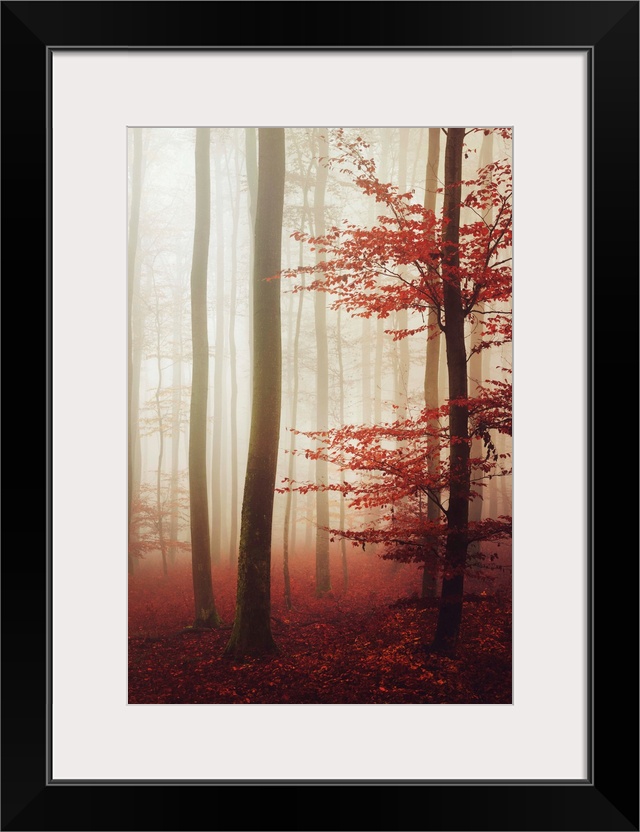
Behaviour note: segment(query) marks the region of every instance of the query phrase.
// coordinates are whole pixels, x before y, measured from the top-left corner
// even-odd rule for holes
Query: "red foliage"
[[[182,565],[166,579],[149,565],[130,580],[129,605],[129,703],[511,703],[510,605],[507,594],[471,596],[464,607],[465,632],[455,659],[427,655],[424,648],[435,626],[437,610],[433,602],[418,602],[415,592],[419,577],[414,568],[387,563],[363,553],[350,559],[350,589],[319,599],[314,594],[314,567],[311,561],[298,556],[291,563],[294,610],[287,612],[282,597],[282,579],[279,567],[273,570],[272,627],[281,655],[239,663],[222,658],[232,620],[235,594],[235,572],[229,568],[214,569],[216,603],[227,628],[200,632],[189,629],[193,614],[190,568]]]
[[[491,162],[477,172],[476,178],[462,182],[462,207],[472,219],[459,227],[459,267],[442,269],[445,220],[424,208],[411,193],[401,193],[393,184],[378,181],[374,160],[367,156],[368,145],[359,136],[351,139],[343,129],[333,132],[333,145],[338,154],[328,159],[364,193],[373,196],[385,212],[370,229],[346,222],[317,238],[301,232],[292,236],[325,253],[324,261],[286,273],[290,277],[303,272],[316,276],[304,288],[331,293],[334,308],[344,308],[353,316],[386,318],[399,309],[422,313],[435,309],[440,330],[447,331],[442,288],[450,280],[459,292],[464,315],[471,319],[483,303],[481,337],[470,353],[505,344],[511,339],[511,303],[512,185],[511,166],[507,160]],[[506,379],[485,381],[466,399],[452,399],[436,410],[424,410],[416,417],[380,425],[349,425],[329,431],[304,433],[316,446],[301,452],[311,459],[324,458],[342,473],[341,481],[323,485],[283,482],[283,489],[341,491],[352,509],[380,508],[385,512],[376,524],[345,530],[331,529],[332,534],[346,537],[363,547],[374,541],[385,545],[384,557],[425,562],[437,540],[442,554],[448,530],[447,500],[453,483],[448,454],[451,442],[481,440],[482,456],[471,456],[466,473],[470,476],[469,499],[480,498],[489,478],[511,474],[509,460],[496,452],[495,433],[511,434],[511,370],[502,367]],[[512,533],[509,516],[470,524],[465,531],[468,542],[503,539]],[[449,415],[452,405],[468,409],[468,438],[450,438]],[[395,341],[429,329],[427,325],[392,331]],[[432,500],[440,510],[439,520],[427,521],[426,500]],[[440,459],[435,470],[430,470],[429,459]],[[511,138],[509,129],[498,129],[503,138]]]

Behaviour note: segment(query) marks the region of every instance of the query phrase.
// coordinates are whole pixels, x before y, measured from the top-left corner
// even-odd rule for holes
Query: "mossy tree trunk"
[[[250,439],[242,509],[238,567],[238,578],[235,622],[225,654],[234,658],[278,652],[271,630],[270,578],[272,522],[281,410],[281,334],[280,283],[278,279],[281,268],[281,239],[284,196],[285,150],[284,128],[260,128],[258,139],[258,183],[253,284],[253,315],[254,365]]]
[[[212,581],[207,490],[206,457],[207,400],[209,364],[207,322],[207,275],[210,226],[210,128],[196,128],[195,164],[196,168],[196,209],[191,281],[192,346],[193,358],[189,440],[189,470],[190,518],[195,616],[194,626],[198,628],[211,628],[219,626],[220,621],[215,604]]]

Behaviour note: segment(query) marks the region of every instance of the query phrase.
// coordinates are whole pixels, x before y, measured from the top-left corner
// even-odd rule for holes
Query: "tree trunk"
[[[292,377],[292,387],[290,403],[290,425],[288,469],[287,473],[289,489],[286,494],[283,527],[283,567],[284,597],[285,605],[288,610],[292,610],[292,604],[289,559],[289,551],[291,520],[293,499],[293,482],[295,475],[295,436],[294,431],[296,427],[298,391],[299,382],[298,377],[298,367],[299,355],[298,350],[301,321],[302,307],[304,292],[299,292],[294,336],[292,348],[293,356],[291,373]]]
[[[362,416],[363,424],[371,424],[371,330],[369,318],[362,318],[361,330],[362,336]]]
[[[230,371],[231,390],[230,405],[231,472],[229,563],[233,566],[237,563],[238,509],[238,417],[237,413],[238,391],[237,368],[237,352],[235,336],[235,331],[237,300],[237,248],[240,195],[238,191],[232,213],[233,220],[231,248],[231,275],[229,327]],[[238,149],[236,144],[236,151],[235,156],[236,182],[240,183],[240,174],[238,160]]]
[[[257,202],[258,174],[256,128],[245,128],[245,146],[247,181],[250,226],[251,230],[250,236],[249,291],[249,341],[250,359],[249,376],[252,380],[254,376],[254,348],[253,325],[253,315],[254,293],[253,278],[255,262],[255,234]],[[251,399],[248,406],[251,413]]]
[[[212,461],[211,478],[211,557],[213,563],[217,564],[221,561],[222,489],[222,446],[224,371],[224,238],[221,158],[222,150],[220,139],[214,144],[215,185],[216,266],[215,332],[213,403]]]
[[[467,359],[464,328],[464,311],[460,288],[459,265],[459,233],[462,163],[462,153],[465,128],[448,128],[445,154],[444,225],[442,236],[442,267],[445,331],[450,401],[457,402],[450,404],[449,419],[450,445],[449,500],[447,522],[447,537],[440,607],[433,651],[451,654],[455,652],[459,635],[462,614],[464,575],[466,565],[470,478],[469,463],[467,387]]]
[[[395,403],[397,405],[396,418],[400,421],[406,420],[407,415],[410,363],[409,356],[409,339],[405,337],[394,343],[397,354],[396,361],[395,388]],[[401,193],[407,192],[407,164],[409,133],[409,128],[399,128],[399,153],[398,186]],[[396,329],[405,331],[408,327],[408,309],[397,310],[396,317]],[[407,270],[402,267],[399,273],[404,274]]]
[[[477,303],[473,322],[470,343],[471,351],[469,362],[470,398],[478,395],[480,387],[484,382],[483,358],[485,354],[479,347],[483,339],[484,325],[483,321],[484,303]],[[480,169],[491,163],[493,156],[493,131],[483,136],[478,165]],[[469,507],[469,523],[479,522],[482,518],[484,501],[482,496],[477,496],[471,500]],[[471,458],[480,458],[483,453],[483,441],[479,438],[474,438],[471,445]],[[468,546],[468,556],[480,554],[480,544],[477,540]],[[490,206],[483,218],[490,226],[493,221],[493,211]],[[482,494],[484,490],[480,485],[474,489]],[[490,172],[485,181],[490,184],[492,178]],[[478,471],[477,476],[481,478],[482,472]]]
[[[210,628],[219,626],[220,620],[216,609],[212,584],[206,470],[207,399],[209,358],[208,349],[207,318],[207,274],[210,222],[210,128],[196,128],[196,207],[191,282],[191,302],[193,361],[189,440],[189,468],[190,518],[195,616],[194,626],[200,628]]]
[[[328,483],[328,462],[324,459],[319,458],[316,462],[316,517],[317,521],[316,538],[316,595],[321,596],[331,591],[329,547],[329,492],[324,488]],[[324,292],[317,290],[314,294],[315,327],[317,355],[316,366],[317,370],[316,383],[316,428],[319,432],[328,430],[328,352],[326,321],[326,301]],[[314,195],[314,214],[315,236],[325,235],[324,201],[328,170],[325,162],[319,160]],[[318,142],[318,156],[322,159],[328,156],[326,129],[316,131]],[[325,256],[317,248],[316,253],[316,264],[321,263]],[[317,274],[318,281],[323,278],[320,270]]]
[[[305,551],[309,554],[312,550],[312,530],[315,523],[315,496],[312,490],[308,490],[306,497],[306,510],[305,545]],[[313,481],[315,476],[315,462],[311,458],[308,462],[308,478],[309,482]]]
[[[158,421],[159,440],[157,461],[156,484],[156,505],[158,537],[162,563],[163,574],[166,578],[168,574],[167,557],[167,547],[164,534],[162,487],[162,470],[164,454],[164,422],[162,408],[162,386],[163,378],[162,355],[162,335],[161,330],[162,324],[160,306],[160,301],[156,285],[154,272],[152,278],[155,298],[156,354],[157,383],[155,393],[155,402]]]
[[[134,295],[136,279],[136,260],[138,241],[142,183],[142,128],[133,128],[133,156],[131,194],[127,256],[128,296],[127,320],[128,324],[128,537],[131,538],[131,513],[133,497],[134,473],[134,430],[137,430],[137,417],[135,429],[133,421],[133,413],[134,405],[137,413],[137,402],[134,404],[133,315]],[[129,550],[128,555],[128,573],[133,575],[134,567],[133,558]]]
[[[225,654],[236,658],[278,651],[271,630],[270,578],[272,521],[281,411],[281,324],[279,280],[275,279],[281,271],[281,244],[285,166],[285,145],[284,128],[259,128],[258,194],[255,239],[254,297],[254,367],[250,441],[242,509],[236,612],[233,629]]]
[[[428,315],[428,338],[426,346],[426,356],[424,388],[425,407],[429,410],[434,410],[439,407],[440,395],[438,380],[441,341],[437,310],[431,305]],[[425,208],[435,213],[438,184],[438,172],[440,153],[440,128],[428,128],[429,139],[425,191]],[[437,589],[438,555],[438,540],[430,536],[425,545],[425,561],[422,584],[422,597],[435,598]],[[439,441],[436,435],[439,428],[438,419],[429,419],[427,423],[428,439],[427,443],[428,451],[427,473],[430,479],[435,476],[440,463]],[[438,504],[440,494],[438,490],[432,496],[428,496],[427,507],[427,519],[431,524],[440,520],[440,510]]]
[[[170,501],[171,507],[169,541],[168,557],[171,564],[175,563],[177,551],[176,545],[178,534],[178,518],[179,514],[177,504],[179,493],[179,460],[181,429],[182,381],[182,325],[183,303],[182,272],[182,255],[178,259],[180,271],[180,279],[174,284],[173,293],[173,334],[172,357],[172,404],[171,427],[171,482]]]
[[[344,386],[344,372],[342,348],[341,315],[341,310],[338,308],[337,319],[337,351],[339,374],[339,419],[341,428],[344,424],[344,407],[345,403]],[[340,537],[340,545],[343,579],[343,588],[346,593],[348,586],[348,568],[346,548],[346,538]],[[345,500],[344,493],[340,493],[340,514],[339,525],[340,531],[344,531],[345,527]],[[345,481],[344,472],[341,472],[341,485],[344,486]]]
[[[297,424],[297,414],[299,391],[299,346],[303,307],[305,293],[304,289],[305,281],[304,274],[302,274],[301,281],[303,289],[299,292],[293,343],[293,363],[292,372],[293,380],[291,400],[288,471],[287,475],[290,487],[295,478],[296,462],[295,452],[296,446],[296,437],[294,432]],[[289,543],[293,549],[295,538],[295,513],[293,526],[290,522],[293,508],[293,500],[295,492],[290,488],[286,496],[283,542],[283,566],[285,607],[290,610],[292,606],[289,566]],[[308,186],[309,168],[306,178],[303,182],[303,202],[300,229],[303,233],[308,214]],[[299,266],[303,265],[304,242],[300,241],[299,248]]]

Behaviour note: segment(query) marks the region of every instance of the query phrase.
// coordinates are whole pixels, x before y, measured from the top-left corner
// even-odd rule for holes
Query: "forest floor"
[[[314,597],[314,561],[296,557],[290,566],[294,610],[285,610],[281,565],[272,572],[272,630],[281,654],[242,663],[222,657],[229,638],[235,603],[235,571],[230,567],[213,567],[215,601],[224,626],[216,630],[192,630],[193,608],[190,565],[175,565],[167,579],[152,563],[144,563],[129,582],[129,703],[236,703],[325,704],[438,703],[507,704],[512,702],[511,661],[511,609],[510,586],[487,588],[465,598],[460,642],[455,659],[428,654],[426,648],[435,633],[437,603],[418,600],[421,574],[415,566],[394,563],[358,552],[349,561],[349,586],[320,599]],[[341,587],[341,565],[338,559],[331,563],[334,586]]]

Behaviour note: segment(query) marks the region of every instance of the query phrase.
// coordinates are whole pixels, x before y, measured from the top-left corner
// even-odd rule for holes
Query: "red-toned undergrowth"
[[[511,610],[508,592],[472,595],[465,601],[461,641],[455,659],[431,655],[424,649],[434,635],[437,606],[417,600],[421,574],[412,566],[386,562],[368,553],[356,552],[349,560],[349,588],[343,591],[339,559],[332,563],[334,592],[323,599],[314,597],[314,565],[312,559],[294,558],[290,567],[294,610],[286,611],[283,598],[281,565],[276,561],[272,576],[272,631],[281,652],[278,656],[238,663],[222,657],[229,637],[235,602],[235,571],[230,567],[214,567],[213,576],[217,607],[225,625],[219,630],[191,631],[193,616],[191,572],[188,564],[176,566],[167,578],[147,563],[129,581],[129,703],[511,703]]]

